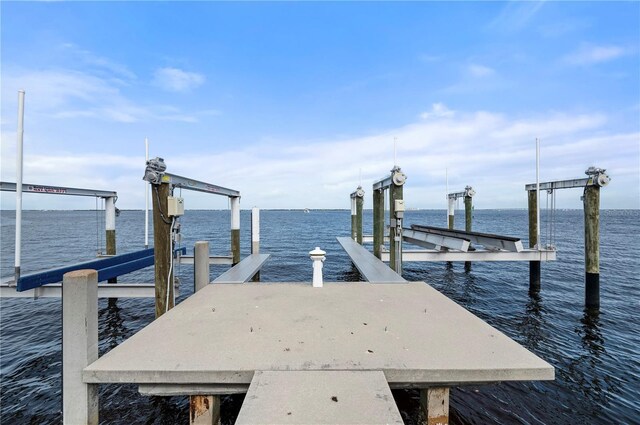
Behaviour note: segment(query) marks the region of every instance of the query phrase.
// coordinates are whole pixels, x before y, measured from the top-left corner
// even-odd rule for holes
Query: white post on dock
[[[231,217],[231,241],[232,261],[233,265],[240,263],[240,199],[239,195],[234,197],[230,197]]]
[[[194,250],[194,292],[196,292],[209,284],[210,276],[209,249],[209,242],[205,241],[199,241],[195,243]]]
[[[116,255],[116,209],[115,205],[116,197],[106,197],[105,200],[105,221],[106,243],[106,255]],[[117,283],[117,278],[112,278],[108,280],[108,283]]]
[[[22,193],[23,171],[23,145],[24,123],[24,105],[25,91],[21,89],[18,93],[18,113],[17,136],[16,174],[16,203],[15,208],[16,214],[15,241],[15,285],[19,282],[21,270],[21,237],[22,215]]]
[[[326,252],[322,250],[317,246],[315,249],[309,252],[310,257],[313,262],[313,278],[312,282],[314,287],[323,287],[323,277],[322,273],[323,263],[326,258],[325,256]]]
[[[455,205],[456,199],[453,197],[449,196],[448,199],[448,228],[452,230],[454,229],[454,223]]]
[[[251,214],[251,238],[252,242],[251,247],[251,254],[259,254],[260,250],[260,209],[253,206]],[[260,273],[259,271],[253,276],[252,281],[256,282],[260,281]]]
[[[63,384],[63,424],[79,424],[98,425],[99,421],[98,392],[98,386],[94,384],[87,384],[82,382],[82,373],[83,369],[98,359],[98,306],[97,285],[98,273],[94,270],[79,270],[67,273],[63,276],[62,295],[62,344],[63,370],[62,374]]]
[[[536,229],[537,233],[536,238],[537,242],[537,246],[535,248],[539,250],[541,245],[540,230],[540,192],[539,188],[540,184],[539,177],[540,153],[540,145],[539,140],[540,139],[536,138],[536,198],[537,196],[536,203],[536,219],[537,227]]]
[[[146,181],[144,181],[145,187],[145,237],[144,241],[146,249],[149,245],[149,198],[150,184]],[[148,163],[149,159],[149,149],[148,138],[145,137],[145,163]]]

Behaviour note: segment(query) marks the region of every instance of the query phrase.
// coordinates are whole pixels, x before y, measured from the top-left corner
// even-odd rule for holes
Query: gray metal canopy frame
[[[173,187],[196,191],[232,197],[240,197],[240,192],[236,190],[226,188],[212,184],[181,176],[169,173],[165,173],[162,178],[162,182],[171,184]]]
[[[56,186],[40,185],[24,183],[22,185],[22,191],[30,193],[40,193],[60,195],[85,196],[106,198],[117,197],[117,192],[113,191],[107,191],[91,189],[75,188]],[[16,192],[17,184],[13,182],[0,182],[0,191]]]

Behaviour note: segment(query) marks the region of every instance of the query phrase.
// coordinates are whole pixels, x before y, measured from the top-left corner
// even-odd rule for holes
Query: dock
[[[325,380],[325,375],[313,379],[314,374],[344,372],[382,372],[390,388],[447,388],[452,386],[523,380],[549,380],[554,378],[554,368],[503,334],[423,282],[385,283],[354,282],[350,283],[327,283],[321,288],[314,288],[309,283],[245,284],[208,285],[84,369],[82,379],[85,384],[124,383],[136,384],[147,390],[154,386],[157,392],[191,394],[199,387],[217,394],[237,392],[252,385],[257,372],[290,372],[311,373],[298,378],[300,383],[313,381],[337,392],[346,384],[342,378]],[[269,397],[284,401],[289,394],[305,395],[305,388],[274,386]],[[259,399],[247,397],[239,417],[252,418]],[[317,404],[312,390],[308,398],[294,403]],[[460,350],[460,341],[465,341],[465,350]],[[363,404],[362,410],[365,415],[369,404]]]

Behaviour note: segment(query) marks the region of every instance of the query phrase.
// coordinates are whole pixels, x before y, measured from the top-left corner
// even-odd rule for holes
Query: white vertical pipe
[[[231,230],[240,230],[240,197],[231,197]]]
[[[356,214],[356,199],[352,197],[351,200],[351,216],[355,216]]]
[[[448,168],[445,168],[445,185],[446,189],[445,198],[448,199],[449,188],[448,187]],[[445,219],[446,221],[446,225],[444,226],[448,228],[448,217],[449,213],[447,213],[447,215]],[[449,204],[450,206],[450,203]]]
[[[537,208],[536,207],[537,233],[537,248],[540,249],[541,244],[540,233],[540,229],[541,225],[540,220],[540,198],[539,177],[539,173],[540,151],[540,145],[539,140],[540,139],[536,138],[536,194],[537,200],[536,204]]]
[[[116,222],[116,214],[115,201],[115,197],[109,197],[105,199],[105,230],[107,231],[111,230],[115,230]]]
[[[260,238],[260,209],[256,207],[252,207],[252,214],[251,234],[252,244],[252,254],[259,254]]]
[[[145,186],[145,248],[148,248],[149,244],[149,198],[150,184],[146,181],[144,182]],[[148,138],[145,137],[145,164],[149,159],[149,149]]]
[[[23,145],[24,123],[24,105],[25,91],[21,89],[18,93],[18,116],[17,139],[16,172],[16,203],[15,207],[16,215],[15,240],[15,284],[17,285],[20,277],[21,259],[21,237],[22,215],[22,194],[23,172]]]
[[[454,216],[455,212],[455,199],[451,197],[449,197],[448,200],[448,215],[450,216]]]

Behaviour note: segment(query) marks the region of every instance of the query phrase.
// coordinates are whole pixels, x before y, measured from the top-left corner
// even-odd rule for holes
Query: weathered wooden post
[[[210,278],[209,249],[209,243],[206,241],[197,241],[194,246],[194,292],[196,292],[209,284]]]
[[[538,225],[537,216],[538,198],[536,190],[529,190],[528,195],[529,242],[529,248],[534,249],[538,244]],[[531,294],[536,294],[540,292],[541,261],[530,261],[529,292]]]
[[[105,213],[106,251],[106,255],[116,255],[117,251],[116,246],[116,216],[115,197],[106,197],[105,200]],[[108,283],[117,283],[117,278],[108,279]]]
[[[424,425],[447,425],[449,422],[449,387],[434,387],[434,388],[421,389],[421,406],[424,417]]]
[[[399,224],[396,215],[396,200],[403,200],[403,185],[406,180],[406,176],[397,165],[391,171],[391,181],[389,187],[390,232],[389,234],[390,242],[390,267],[396,272],[401,273],[402,255],[401,251],[402,241],[402,237],[401,220]]]
[[[253,207],[251,217],[251,236],[252,240],[251,251],[252,254],[259,254],[260,250],[260,209],[256,207]],[[259,271],[253,276],[252,281],[256,282],[260,281],[260,273]]]
[[[230,197],[231,203],[231,243],[232,261],[233,265],[234,265],[240,262],[240,198],[241,197],[237,196]]]
[[[220,396],[214,395],[190,395],[190,425],[218,425],[220,417]],[[197,241],[194,247],[194,283],[196,292],[206,287],[209,283],[209,243],[205,241]]]
[[[384,189],[373,189],[373,245],[374,243],[373,251],[375,256],[379,259],[381,259],[381,248],[384,244]]]
[[[96,270],[78,270],[64,274],[62,289],[62,341],[63,371],[62,375],[63,385],[63,424],[78,424],[99,425],[98,385],[82,383],[82,370],[98,359],[98,307],[97,284],[98,275]]]
[[[152,184],[154,242],[155,272],[155,308],[156,318],[159,317],[174,306],[174,301],[173,269],[170,274],[172,256],[171,219],[168,215],[168,198],[171,192],[169,183],[160,183],[158,184]]]
[[[359,187],[350,195],[351,203],[351,235],[352,239],[362,245],[363,241],[363,211],[364,191],[361,186],[357,186]]]
[[[583,196],[584,208],[585,250],[585,308],[599,308],[600,304],[599,277],[599,223],[600,187],[606,186],[610,181],[609,175],[605,174],[606,170],[594,167],[589,167],[585,172],[589,178],[589,182],[585,187]]]

